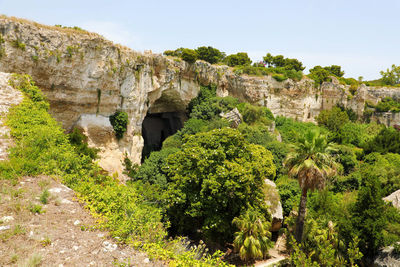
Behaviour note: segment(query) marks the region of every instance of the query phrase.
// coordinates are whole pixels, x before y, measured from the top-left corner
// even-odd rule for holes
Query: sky
[[[388,68],[393,64],[400,65],[400,0],[287,0],[283,1],[255,0],[238,1],[213,0],[185,1],[173,0],[165,1],[143,0],[139,1],[71,0],[0,0],[0,14],[24,18],[50,25],[78,26],[87,30],[99,33],[108,39],[138,51],[151,50],[156,53],[181,47],[194,48],[201,46],[212,46],[227,53],[247,52],[253,61],[260,61],[266,53],[299,59],[308,69],[316,65],[326,66],[334,64],[342,66],[345,72],[345,77],[362,77],[366,80],[381,78],[379,72]]]

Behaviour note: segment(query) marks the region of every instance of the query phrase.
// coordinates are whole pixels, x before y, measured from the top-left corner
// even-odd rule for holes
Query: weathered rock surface
[[[374,262],[374,266],[381,267],[396,267],[400,266],[400,255],[396,254],[394,251],[394,247],[390,246],[389,247],[383,248],[379,253]]]
[[[268,179],[264,179],[267,186],[267,203],[269,206],[269,210],[271,214],[272,218],[271,227],[270,231],[276,232],[277,231],[281,228],[283,220],[283,210],[278,191],[276,188],[276,184],[272,181]]]
[[[95,123],[99,122],[98,127],[93,124],[87,127],[87,134],[94,133],[91,129],[105,130],[103,134],[96,132],[95,136],[88,136],[93,144],[99,143],[96,138],[109,136],[111,128],[103,126],[104,119],[120,109],[128,113],[129,123],[127,131],[123,139],[119,141],[108,139],[108,145],[103,145],[103,154],[114,162],[114,171],[122,169],[120,155],[126,154],[136,163],[140,162],[143,140],[141,136],[142,123],[147,113],[176,112],[184,111],[189,101],[199,93],[200,85],[215,84],[217,88],[217,94],[221,96],[230,95],[249,102],[266,106],[276,115],[282,115],[305,121],[313,121],[321,110],[330,108],[339,103],[356,111],[359,116],[363,114],[365,102],[377,103],[382,97],[391,96],[400,99],[400,90],[385,88],[369,88],[365,86],[360,87],[355,97],[349,98],[348,86],[342,85],[336,81],[316,87],[311,79],[304,78],[297,83],[289,79],[283,82],[278,82],[270,76],[258,77],[236,75],[230,67],[212,65],[202,61],[190,64],[178,59],[150,53],[139,53],[111,42],[96,34],[83,31],[40,25],[36,23],[14,18],[9,18],[2,16],[0,20],[0,33],[3,41],[0,45],[0,71],[30,74],[47,95],[51,105],[50,111],[66,130],[70,130],[82,118],[101,116],[99,120],[90,119]]]
[[[400,209],[400,190],[398,190],[394,192],[388,196],[382,199],[387,202],[391,202],[393,206],[397,208],[398,209]]]
[[[234,108],[234,109],[228,112],[224,113],[222,112],[220,115],[221,117],[226,119],[230,122],[233,127],[237,128],[239,125],[243,120],[242,116],[237,108]]]

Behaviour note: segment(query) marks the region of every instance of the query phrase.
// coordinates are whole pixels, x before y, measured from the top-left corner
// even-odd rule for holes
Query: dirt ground
[[[135,266],[164,266],[163,262],[155,262],[151,260],[143,253],[137,251],[130,247],[118,244],[117,240],[110,238],[108,232],[95,229],[95,220],[83,206],[83,205],[76,201],[74,191],[49,177],[42,176],[38,177],[23,177],[18,183],[13,184],[9,181],[0,181],[0,266]],[[43,204],[45,200],[45,189],[48,193],[47,204]]]

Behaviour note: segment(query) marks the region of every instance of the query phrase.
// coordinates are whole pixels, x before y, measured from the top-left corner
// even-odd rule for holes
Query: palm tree
[[[266,221],[264,217],[260,214],[253,210],[248,210],[247,212],[239,217],[234,218],[232,222],[238,227],[239,231],[235,233],[234,245],[235,251],[239,252],[240,259],[247,261],[255,259],[261,259],[267,256],[269,248],[272,247],[272,241],[270,240],[271,234],[268,230],[270,227],[270,223]]]
[[[330,153],[333,149],[332,144],[328,142],[326,136],[322,134],[317,130],[312,130],[307,132],[296,141],[298,141],[294,148],[294,151],[290,152],[285,160],[285,165],[289,170],[289,176],[297,178],[302,192],[296,226],[295,237],[296,241],[300,243],[302,239],[307,201],[307,194],[308,190],[322,189],[325,185],[326,180],[336,173],[336,163]]]

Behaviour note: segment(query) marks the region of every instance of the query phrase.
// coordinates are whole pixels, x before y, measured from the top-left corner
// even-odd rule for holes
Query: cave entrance
[[[144,146],[142,152],[142,162],[149,156],[152,151],[156,151],[160,150],[162,146],[162,142],[169,136],[174,134],[183,127],[183,124],[186,119],[186,114],[183,112],[165,112],[161,113],[148,113],[145,118],[142,124],[142,134],[144,141]]]

